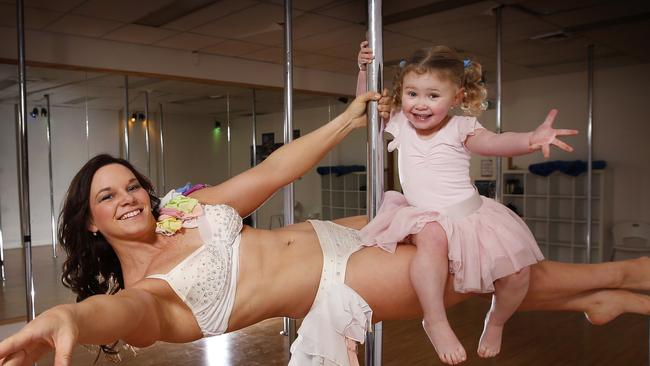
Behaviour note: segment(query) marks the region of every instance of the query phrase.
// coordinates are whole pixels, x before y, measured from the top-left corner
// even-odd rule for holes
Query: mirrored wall
[[[217,184],[248,169],[253,163],[253,130],[255,134],[256,163],[260,163],[273,151],[283,145],[284,136],[283,90],[257,89],[208,83],[141,76],[34,67],[27,70],[28,114],[29,180],[36,310],[37,314],[58,303],[75,302],[72,293],[61,285],[60,272],[65,255],[58,246],[54,252],[52,221],[56,222],[68,186],[75,173],[90,157],[103,153],[126,158],[141,172],[149,177],[160,196],[172,189],[191,183]],[[0,225],[2,232],[5,277],[0,300],[0,322],[9,323],[24,319],[26,315],[23,253],[20,244],[16,157],[16,126],[18,94],[16,65],[0,64],[0,119],[3,129],[0,139],[1,164],[0,175]],[[294,137],[301,136],[319,127],[346,108],[348,98],[295,92],[293,97],[294,111]],[[323,215],[321,177],[314,169],[295,183],[295,222],[301,222],[309,218],[332,217],[332,210]],[[272,228],[284,225],[282,191],[266,202],[255,214],[256,226],[263,228]],[[321,166],[339,165],[340,152],[334,151],[322,160]],[[361,214],[360,209],[347,213]]]

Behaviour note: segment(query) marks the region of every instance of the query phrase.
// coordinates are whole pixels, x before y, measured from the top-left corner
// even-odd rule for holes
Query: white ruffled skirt
[[[310,220],[318,236],[323,253],[323,269],[318,291],[312,307],[299,328],[297,338],[292,345],[289,366],[314,366],[318,365],[345,366],[358,366],[356,344],[364,342],[366,332],[372,321],[372,310],[365,300],[351,288],[344,284],[346,266],[350,255],[363,247],[357,230],[344,227],[331,222]]]

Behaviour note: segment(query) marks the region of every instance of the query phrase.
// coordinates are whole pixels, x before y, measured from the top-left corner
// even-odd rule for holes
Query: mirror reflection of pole
[[[502,130],[502,13],[503,7],[499,5],[494,11],[496,22],[496,51],[497,55],[496,74],[496,133],[500,134]],[[495,188],[495,201],[502,202],[502,157],[496,157]]]
[[[284,104],[284,144],[290,143],[293,138],[293,65],[292,48],[292,0],[284,0]],[[294,211],[294,204],[295,200],[294,191],[294,184],[293,182],[283,187],[283,203],[284,225],[290,225],[295,222]],[[288,337],[290,346],[294,342],[297,336],[296,327],[296,320],[286,317],[283,320],[283,330],[282,334]]]
[[[160,193],[164,194],[166,193],[165,174],[166,174],[165,169],[164,141],[164,120],[163,107],[162,103],[159,103],[159,132],[160,154],[160,161],[158,165],[160,172],[160,185],[161,189]]]
[[[28,141],[26,120],[27,112],[25,56],[24,15],[24,5],[23,0],[16,0],[18,46],[18,78],[20,106],[18,113],[17,124],[17,132],[18,184],[21,240],[21,244],[24,250],[26,290],[27,318],[29,322],[35,318],[35,294],[32,265],[30,210],[29,183]]]
[[[383,195],[384,183],[384,164],[383,127],[379,117],[376,101],[370,101],[367,108],[368,123],[367,182],[367,212],[369,221],[375,217]],[[374,59],[367,67],[367,91],[381,92],[383,87],[383,48],[382,25],[382,0],[368,0],[368,38],[369,46],[373,51]],[[369,324],[365,345],[365,366],[380,366],[382,362],[382,349],[383,327],[381,322],[374,325]]]
[[[257,165],[257,157],[256,134],[256,90],[252,88],[252,117],[251,121],[252,129],[251,137],[252,141],[252,161],[251,166],[253,167]],[[252,227],[257,228],[258,220],[257,209],[251,215]]]
[[[53,257],[57,258],[57,244],[56,223],[54,201],[53,174],[52,149],[51,144],[51,111],[50,94],[45,94],[47,117],[46,122],[46,136],[48,148],[48,156],[49,178],[50,200],[50,216],[51,230],[52,252]]]
[[[124,77],[124,117],[123,140],[124,143],[123,148],[123,156],[125,160],[129,161],[129,118],[130,120],[129,111],[129,86],[128,77],[126,74]]]
[[[147,158],[147,177],[150,177],[151,173],[151,160],[150,147],[149,126],[149,122],[150,118],[149,113],[149,90],[144,91],[145,103],[144,108],[145,108],[144,112],[145,118],[144,122],[145,136],[145,142]]]
[[[0,209],[0,272],[1,280],[3,281],[3,285],[4,287],[4,282],[6,278],[5,276],[4,257],[4,243],[3,239],[2,222],[2,214]],[[1,195],[0,198],[0,207],[2,207],[1,202]]]
[[[588,167],[586,200],[587,204],[586,211],[586,263],[591,263],[592,239],[592,194],[593,172],[592,168],[593,154],[592,136],[593,130],[593,89],[594,67],[594,45],[588,45],[588,119],[587,134],[588,156],[587,165]]]
[[[84,81],[85,92],[84,95],[84,103],[85,125],[85,133],[86,145],[87,159],[90,159],[90,152],[89,129],[89,124],[88,101],[88,81],[87,72],[85,72]]]
[[[228,168],[228,178],[232,177],[232,165],[231,142],[231,131],[230,108],[230,94],[231,93],[227,92],[226,97],[226,109],[227,131],[227,146]]]

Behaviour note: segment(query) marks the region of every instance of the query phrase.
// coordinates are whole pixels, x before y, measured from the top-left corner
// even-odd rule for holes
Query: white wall
[[[79,168],[86,162],[88,158],[102,152],[118,154],[119,143],[118,134],[118,111],[89,110],[89,138],[86,142],[85,113],[84,108],[68,108],[52,107],[50,111],[53,171],[52,178],[54,193],[54,205],[57,218],[61,207],[61,203],[70,181]],[[49,168],[45,117],[27,118],[28,131],[31,232],[33,245],[51,245]],[[0,181],[2,189],[0,191],[3,237],[6,248],[18,247],[20,238],[16,158],[15,114],[13,105],[2,104],[0,108],[0,119],[4,133],[0,135],[1,156]]]
[[[612,185],[609,200],[611,207],[610,217],[613,222],[632,219],[650,221],[650,144],[646,143],[650,132],[650,118],[644,109],[648,93],[647,89],[650,84],[650,63],[616,68],[596,69],[594,83],[593,159],[607,161],[606,171]],[[575,152],[567,153],[558,149],[553,149],[550,160],[587,160],[587,76],[585,72],[508,82],[503,85],[503,131],[525,131],[532,130],[543,121],[549,109],[556,108],[560,110],[554,126],[581,130],[578,136],[563,139],[575,147]],[[529,164],[544,161],[541,152],[514,158],[514,165],[526,169]],[[495,115],[493,110],[481,119],[489,129],[495,127]]]

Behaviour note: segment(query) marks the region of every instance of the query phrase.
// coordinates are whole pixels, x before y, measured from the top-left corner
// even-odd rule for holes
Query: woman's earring
[[[97,237],[97,232],[92,232],[92,235],[95,237]]]

